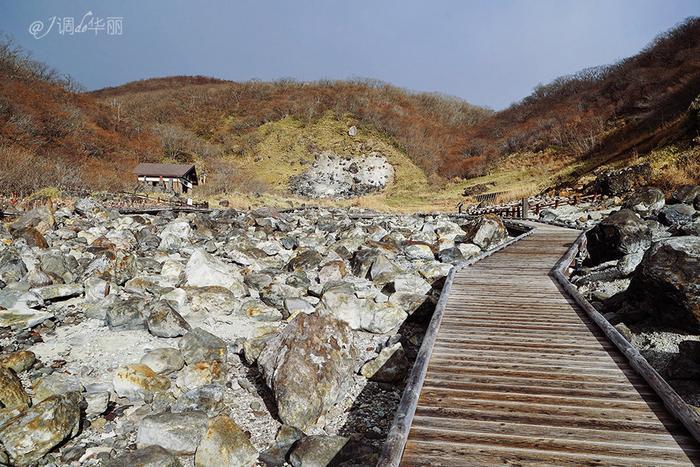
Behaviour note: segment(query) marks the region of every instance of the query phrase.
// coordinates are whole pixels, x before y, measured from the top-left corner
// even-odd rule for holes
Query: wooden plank
[[[514,244],[468,267],[458,267],[451,276],[449,298],[441,297],[440,324],[431,339],[428,359],[422,359],[420,384],[412,384],[410,399],[405,394],[400,404],[413,403],[413,408],[401,407],[400,413],[410,412],[409,433],[405,417],[399,419],[400,428],[393,427],[378,466],[415,465],[535,464],[540,465],[584,464],[625,465],[690,465],[700,461],[695,432],[689,431],[667,410],[669,397],[655,385],[649,386],[649,375],[632,361],[637,357],[617,341],[595,315],[566,287],[564,274],[580,241],[577,231],[551,226],[539,226]]]

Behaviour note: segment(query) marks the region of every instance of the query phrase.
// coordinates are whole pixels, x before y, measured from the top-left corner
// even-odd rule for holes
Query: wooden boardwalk
[[[566,296],[549,273],[579,235],[578,231],[539,224],[531,235],[483,260],[456,273],[430,359],[401,463],[408,466],[507,465],[535,464],[540,465],[692,465],[699,462],[700,451],[697,442],[666,410],[656,394],[628,364],[626,359],[570,297]]]

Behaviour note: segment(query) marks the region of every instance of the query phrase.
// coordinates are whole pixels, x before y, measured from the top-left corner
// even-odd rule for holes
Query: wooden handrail
[[[584,248],[586,244],[586,232],[583,232],[553,269],[552,274],[559,284],[587,314],[606,336],[625,356],[634,370],[641,375],[661,399],[666,409],[678,419],[688,430],[696,440],[700,442],[700,415],[683,400],[680,396],[659,374],[651,365],[628,340],[624,338],[614,326],[598,312],[568,279],[567,270],[571,265],[580,249]]]

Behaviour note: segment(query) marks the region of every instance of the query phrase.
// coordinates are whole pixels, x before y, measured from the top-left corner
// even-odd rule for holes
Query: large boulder
[[[52,396],[38,404],[26,409],[18,415],[3,424],[0,428],[0,445],[3,446],[8,455],[12,465],[23,465],[32,464],[37,461],[52,449],[66,439],[76,435],[79,429],[80,413],[80,395],[76,392],[71,392],[67,394]]]
[[[203,287],[218,286],[230,289],[236,297],[241,297],[247,294],[245,286],[242,281],[242,277],[234,267],[223,262],[201,249],[197,249],[192,254],[185,268],[186,285],[197,287]]]
[[[622,209],[607,217],[587,233],[587,246],[591,261],[596,265],[610,260],[621,259],[628,256],[632,259],[629,263],[634,264],[640,261],[645,251],[651,244],[652,235],[648,225],[633,211],[629,209]]]
[[[508,236],[506,228],[499,216],[488,214],[461,227],[465,231],[464,240],[472,243],[478,246],[483,250],[489,249],[504,241]]]
[[[630,296],[656,317],[671,324],[687,323],[694,328],[700,327],[700,249],[700,237],[690,236],[667,238],[653,245],[633,275],[628,292]]]
[[[274,394],[280,419],[285,423],[305,431],[313,427],[321,416],[325,414],[339,399],[345,393],[348,377],[354,370],[357,363],[358,352],[355,346],[352,332],[347,324],[326,313],[318,312],[310,314],[298,314],[281,333],[271,340],[258,359],[258,366],[264,377],[267,384],[272,390]]]
[[[658,213],[658,211],[664,207],[665,203],[664,193],[657,188],[651,187],[645,187],[631,194],[626,200],[623,207],[634,211],[643,217],[649,216]]]

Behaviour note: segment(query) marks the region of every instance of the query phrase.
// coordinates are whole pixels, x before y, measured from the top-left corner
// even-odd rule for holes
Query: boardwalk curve
[[[579,231],[548,225],[539,225],[530,235],[472,266],[452,273],[441,317],[420,387],[415,388],[417,400],[405,421],[411,427],[400,460],[400,465],[565,465],[693,465],[700,462],[700,448],[695,440],[666,409],[654,390],[632,368],[625,357],[549,273],[579,235]],[[385,455],[379,465],[397,465],[400,459]]]

